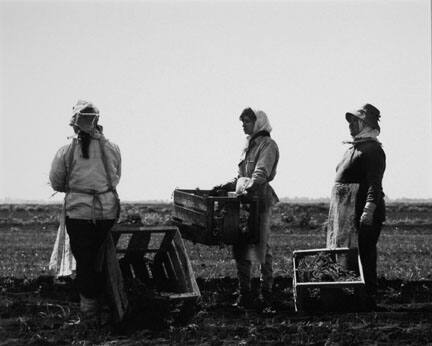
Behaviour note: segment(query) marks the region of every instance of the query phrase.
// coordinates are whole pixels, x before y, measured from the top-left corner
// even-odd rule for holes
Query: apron
[[[96,270],[100,272],[104,271],[106,275],[106,292],[110,300],[113,309],[115,321],[119,322],[123,319],[128,307],[128,300],[124,288],[122,274],[117,258],[115,246],[112,238],[111,231],[109,231],[98,252],[96,263]],[[60,220],[60,225],[50,262],[50,266],[57,276],[64,276],[64,273],[71,273],[65,275],[70,275],[76,267],[76,263],[71,250],[70,243],[65,224],[66,212],[66,195]],[[73,155],[76,144],[75,138],[71,147],[71,155],[69,155],[69,172],[67,172],[66,181],[67,191],[86,193],[93,196],[92,213],[92,221],[96,223],[95,209],[96,203],[102,204],[99,197],[101,194],[111,192],[115,194],[117,205],[117,221],[120,213],[120,201],[117,192],[113,187],[111,177],[109,173],[104,147],[99,139],[102,159],[107,177],[108,187],[106,191],[99,192],[79,190],[73,190],[69,188],[69,179],[72,168]],[[64,267],[61,263],[65,263]]]
[[[64,202],[60,216],[60,223],[57,234],[56,239],[50,259],[49,266],[49,270],[57,277],[69,276],[73,274],[76,269],[76,262],[71,250],[69,237],[66,231],[65,218],[65,204]]]
[[[257,244],[250,244],[245,241],[243,241],[233,246],[233,255],[236,260],[248,260],[253,263],[264,264],[265,262],[267,251],[267,247],[269,240],[270,235],[271,213],[271,208],[260,208],[259,213],[259,235],[260,239]]]
[[[267,251],[267,245],[269,241],[270,232],[271,214],[271,208],[266,208],[260,211],[259,219],[260,229],[260,239],[259,243],[255,244],[249,244],[246,259],[250,260],[253,263],[258,263],[262,264],[265,263],[265,259]]]
[[[104,148],[100,142],[101,154],[108,181],[109,188],[105,191],[101,192],[96,192],[73,189],[70,189],[69,185],[70,175],[72,170],[73,156],[76,145],[76,139],[74,139],[70,149],[70,154],[68,158],[69,169],[66,175],[66,181],[67,191],[64,200],[61,214],[60,215],[59,226],[56,239],[50,259],[49,265],[49,269],[56,277],[71,276],[76,269],[76,262],[71,250],[69,237],[67,233],[65,221],[66,217],[66,197],[68,192],[76,192],[88,194],[93,196],[92,209],[92,221],[96,223],[95,214],[96,202],[102,207],[102,205],[99,197],[101,193],[114,192],[118,205],[118,214],[120,209],[118,194],[112,187],[111,178],[108,171]]]
[[[341,247],[354,248],[358,248],[358,231],[355,222],[356,197],[359,188],[359,184],[335,183],[331,195],[327,229],[327,238],[326,247],[332,249]]]

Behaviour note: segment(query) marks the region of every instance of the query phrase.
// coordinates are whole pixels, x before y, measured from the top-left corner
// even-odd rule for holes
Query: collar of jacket
[[[375,142],[381,145],[381,141],[380,143],[375,137],[364,137],[366,138],[361,138],[355,139],[352,141],[343,141],[343,144],[349,144],[355,146],[355,145],[367,142]]]
[[[270,137],[270,133],[267,131],[263,130],[254,134],[250,139],[248,148],[249,148],[254,144],[255,140],[259,137]]]
[[[103,139],[105,138],[102,132],[98,130],[95,130],[94,132],[90,134],[91,138],[94,139]],[[78,135],[77,134],[73,134],[75,135],[69,136],[68,135],[67,139],[78,139]]]
[[[259,131],[251,136],[248,140],[247,143],[247,147],[244,148],[241,155],[240,160],[240,162],[244,161],[245,158],[250,149],[254,146],[256,139],[260,137],[266,137],[266,136],[270,137],[270,133],[268,131],[262,130],[263,131]]]

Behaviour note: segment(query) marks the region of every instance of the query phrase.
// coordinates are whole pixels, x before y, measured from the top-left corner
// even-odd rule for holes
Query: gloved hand
[[[235,183],[231,182],[229,182],[227,183],[215,186],[216,187],[219,189],[221,189],[227,191],[233,191],[235,187]]]
[[[373,222],[373,220],[374,212],[376,208],[376,204],[372,202],[367,202],[365,206],[362,214],[360,218],[360,223],[363,225],[367,226],[371,226]]]
[[[222,190],[222,188],[223,190],[222,185],[218,185],[214,186],[211,190],[212,191]]]
[[[225,184],[217,185],[212,188],[209,193],[210,193],[211,196],[215,196],[226,195],[226,191],[227,192],[231,190],[231,183],[227,183]]]
[[[214,186],[209,192],[209,195],[212,196],[216,196],[220,194],[221,192],[225,192],[224,191],[221,186],[222,185],[216,185],[218,186]]]

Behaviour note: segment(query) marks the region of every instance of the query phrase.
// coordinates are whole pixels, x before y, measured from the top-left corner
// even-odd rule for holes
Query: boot
[[[81,294],[80,295],[80,302],[81,322],[85,325],[89,327],[96,327],[100,324],[99,317],[99,303],[97,299],[89,298],[87,298]]]
[[[276,313],[276,309],[275,307],[279,305],[275,303],[275,299],[274,299],[272,290],[266,289],[262,289],[260,296],[261,298],[261,307],[262,305],[261,311],[264,313],[268,314],[272,314]]]
[[[236,302],[233,306],[246,309],[251,309],[255,308],[254,296],[250,290],[241,290]]]
[[[262,297],[263,302],[265,306],[271,306],[273,302],[273,294],[272,290],[268,289],[262,289],[261,295]]]

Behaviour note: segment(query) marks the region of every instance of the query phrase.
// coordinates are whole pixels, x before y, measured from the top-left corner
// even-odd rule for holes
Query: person
[[[101,126],[98,122],[99,118],[99,110],[93,103],[81,100],[73,108],[73,115],[70,123],[76,135],[71,143],[60,148],[53,159],[49,176],[52,188],[56,191],[65,193],[64,210],[66,229],[69,236],[71,249],[76,261],[76,276],[77,286],[80,296],[80,308],[83,319],[94,319],[99,316],[100,301],[104,288],[105,278],[102,270],[97,270],[98,253],[107,237],[110,230],[118,217],[120,210],[119,198],[116,190],[121,174],[121,154],[118,146],[104,137]]]
[[[386,166],[386,157],[381,144],[377,138],[380,133],[379,121],[381,116],[380,112],[374,105],[366,104],[356,111],[346,113],[345,117],[349,125],[349,130],[353,140],[348,142],[351,146],[345,153],[336,170],[335,186],[331,201],[330,212],[339,208],[340,218],[345,222],[352,219],[353,233],[342,235],[342,229],[350,229],[350,227],[339,227],[340,234],[332,234],[335,230],[334,226],[328,229],[327,246],[338,246],[358,247],[363,270],[367,293],[373,299],[377,290],[377,244],[385,217],[385,204],[382,183],[384,173]],[[352,187],[349,193],[341,193],[342,189],[348,186]],[[345,205],[347,212],[341,212],[343,205],[342,200],[345,200]],[[352,218],[348,217],[351,209]]]
[[[233,245],[233,256],[236,262],[240,293],[236,305],[240,307],[251,308],[256,307],[257,303],[264,298],[264,302],[270,303],[271,299],[273,282],[272,253],[269,241],[270,232],[271,208],[279,200],[269,183],[275,178],[277,166],[279,159],[279,150],[277,145],[270,135],[272,129],[265,111],[246,108],[242,112],[239,118],[242,122],[243,130],[246,135],[246,144],[243,150],[238,168],[238,176],[227,183],[214,188],[229,191],[237,190],[241,195],[242,200],[247,201],[254,197],[258,199],[259,205],[258,209],[259,217],[259,234],[260,238],[258,244],[250,244],[245,240]],[[261,295],[255,296],[251,289],[251,270],[252,262],[261,264]]]

